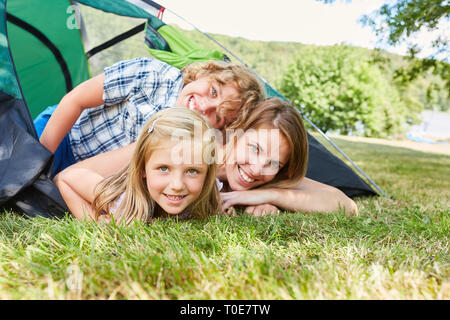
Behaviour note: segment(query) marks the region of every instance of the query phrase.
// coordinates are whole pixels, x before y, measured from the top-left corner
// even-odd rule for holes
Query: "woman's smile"
[[[238,167],[238,171],[240,175],[240,176],[244,181],[245,182],[249,184],[254,182],[257,179],[252,178],[247,174],[246,173],[239,165]]]

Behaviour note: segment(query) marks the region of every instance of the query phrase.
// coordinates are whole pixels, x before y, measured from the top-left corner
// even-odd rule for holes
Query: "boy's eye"
[[[222,117],[216,113],[216,124],[221,124],[222,122]]]
[[[168,167],[164,166],[162,166],[158,168],[159,171],[164,172],[168,172]]]

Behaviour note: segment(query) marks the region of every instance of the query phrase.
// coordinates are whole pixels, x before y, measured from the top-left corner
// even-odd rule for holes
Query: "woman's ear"
[[[144,168],[142,171],[142,178],[146,179],[144,178],[146,178],[146,173]]]

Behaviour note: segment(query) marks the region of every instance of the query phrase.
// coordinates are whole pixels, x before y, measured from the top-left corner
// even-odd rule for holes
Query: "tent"
[[[162,21],[162,14],[167,9],[151,0],[79,0],[78,3],[121,16],[139,18],[143,23],[125,32],[86,52],[83,45],[83,24],[78,14],[73,14],[76,10],[75,1],[63,0],[0,0],[0,206],[11,209],[29,216],[62,217],[68,209],[50,177],[53,158],[51,153],[39,143],[32,119],[46,107],[58,103],[63,96],[74,87],[90,77],[89,58],[95,54],[135,34],[144,31],[143,43],[147,46],[151,55],[175,66],[180,67],[192,61],[210,59],[228,59],[227,55],[218,50],[208,50],[187,39],[171,26]],[[310,153],[307,176],[313,179],[339,188],[350,197],[373,195],[377,193],[356,172],[317,141],[313,136],[309,135]],[[266,87],[267,96],[282,96],[261,78]],[[72,28],[73,23],[80,27]],[[230,53],[226,48],[222,47],[226,52]]]

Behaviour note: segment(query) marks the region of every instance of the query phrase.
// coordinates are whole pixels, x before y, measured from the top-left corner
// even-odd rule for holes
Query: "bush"
[[[405,129],[404,125],[411,116],[409,113],[418,111],[408,110],[396,89],[384,75],[376,64],[370,63],[369,57],[356,49],[345,45],[337,45],[328,47],[305,48],[301,50],[295,61],[288,69],[281,81],[280,91],[289,99],[323,131],[335,130],[342,134],[354,134],[368,136],[385,137],[400,133]]]

